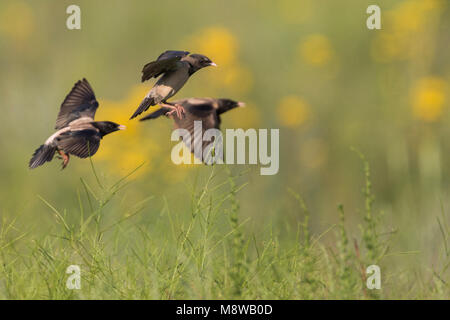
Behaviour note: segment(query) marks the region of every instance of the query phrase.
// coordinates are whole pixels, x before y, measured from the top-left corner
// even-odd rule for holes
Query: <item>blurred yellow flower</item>
[[[328,38],[321,34],[314,34],[307,37],[304,41],[299,44],[298,50],[301,56],[305,62],[311,65],[316,66],[323,66],[329,63],[332,59],[334,55],[334,51],[332,46]]]
[[[382,30],[376,32],[371,47],[371,54],[373,59],[380,62],[388,62],[398,60],[404,60],[413,57],[415,53],[414,47],[419,43],[417,40],[421,32],[425,32],[429,23],[435,20],[435,17],[443,6],[442,0],[410,0],[401,2],[385,14],[385,18],[382,23]]]
[[[278,105],[278,117],[280,122],[283,126],[290,127],[294,128],[303,125],[310,116],[310,108],[307,102],[301,98],[294,95],[290,95],[282,98]]]
[[[0,15],[0,33],[9,38],[12,43],[17,47],[21,47],[26,44],[33,31],[36,27],[32,10],[28,4],[22,1],[16,1],[10,2],[1,10]]]
[[[372,42],[371,50],[371,54],[374,60],[381,62],[388,62],[397,59],[402,59],[407,58],[404,56],[409,54],[407,49],[410,45],[407,38],[401,37],[394,33],[382,32],[374,38]]]
[[[140,85],[133,88],[128,96],[125,100],[116,102],[112,101],[104,100],[99,101],[100,106],[97,112],[96,119],[99,121],[107,120],[122,124],[127,126],[127,130],[114,134],[109,135],[102,144],[95,157],[96,160],[107,163],[113,172],[119,175],[123,175],[129,173],[144,162],[148,162],[138,172],[139,175],[150,170],[151,159],[159,153],[159,147],[151,137],[144,137],[143,125],[136,120],[129,121],[130,112],[136,108],[148,90],[148,86]]]
[[[446,99],[446,90],[447,84],[443,79],[435,77],[427,77],[418,81],[411,94],[413,112],[416,117],[424,121],[430,122],[438,120],[441,116]]]
[[[189,47],[197,53],[203,54],[209,57],[220,66],[227,65],[234,63],[236,59],[236,54],[238,45],[237,41],[231,32],[227,29],[223,27],[210,27],[203,30],[197,34],[195,34],[187,39],[186,44],[190,44],[186,47]]]
[[[413,32],[419,31],[422,26],[426,24],[429,17],[430,11],[435,10],[441,9],[443,5],[442,1],[438,0],[429,0],[425,1],[421,0],[411,0],[399,3],[395,9],[391,12],[389,16],[391,22],[394,30],[398,31]]]
[[[201,81],[205,81],[201,89],[207,89],[209,97],[217,92],[221,92],[225,89],[229,89],[234,94],[241,95],[249,91],[253,84],[253,79],[251,71],[247,68],[243,66],[238,58],[238,42],[235,36],[226,28],[218,26],[213,26],[202,30],[186,38],[183,42],[181,47],[185,48],[192,52],[203,54],[207,56],[218,65],[218,69],[206,71]]]

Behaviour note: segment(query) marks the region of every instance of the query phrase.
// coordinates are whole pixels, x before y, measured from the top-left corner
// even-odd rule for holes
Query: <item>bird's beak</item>
[[[239,107],[244,107],[247,105],[243,102],[239,102],[237,103]]]
[[[119,127],[119,130],[125,130],[126,128],[127,127],[123,125],[119,125],[118,129]]]
[[[217,64],[213,62],[212,62],[208,65],[212,66],[217,67]]]

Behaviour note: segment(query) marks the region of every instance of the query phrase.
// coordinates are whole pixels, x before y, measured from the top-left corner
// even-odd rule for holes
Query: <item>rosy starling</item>
[[[169,108],[171,113],[176,112],[179,119],[184,109],[175,103],[170,103],[165,101],[177,93],[184,85],[192,74],[201,69],[208,66],[217,66],[207,57],[200,54],[190,54],[185,51],[166,51],[159,56],[156,61],[152,61],[144,66],[142,72],[142,82],[152,78],[157,78],[161,76],[153,87],[146,96],[130,119],[132,119],[148,109],[150,106],[159,105],[166,108]]]
[[[47,139],[34,153],[29,163],[29,168],[35,168],[53,159],[55,152],[58,152],[63,160],[62,169],[66,167],[69,161],[69,155],[71,154],[80,158],[86,158],[95,154],[99,148],[100,140],[106,135],[112,132],[125,129],[126,127],[109,121],[94,121],[94,116],[99,104],[91,87],[87,80],[83,79],[82,81],[78,81],[66,97],[61,106],[56,122],[56,132]]]
[[[214,128],[220,130],[221,114],[237,107],[242,107],[246,104],[229,99],[199,98],[188,98],[175,101],[172,103],[183,106],[185,113],[185,117],[181,118],[173,116],[172,113],[171,108],[163,107],[140,119],[140,121],[157,118],[164,115],[173,119],[175,128],[180,128],[188,130],[192,141],[187,141],[186,146],[194,153],[194,145],[194,140],[203,140],[202,138],[206,130]],[[195,135],[194,128],[194,121],[202,121],[202,129],[201,136]],[[209,141],[203,141],[199,143],[202,145],[202,155],[204,155],[207,149],[214,145]],[[194,154],[198,158],[201,158],[201,155]]]

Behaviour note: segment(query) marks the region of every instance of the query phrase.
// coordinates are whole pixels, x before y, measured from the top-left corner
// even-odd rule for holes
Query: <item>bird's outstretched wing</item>
[[[35,150],[31,159],[29,162],[29,168],[33,169],[44,164],[46,162],[48,162],[52,160],[54,155],[56,151],[56,146],[48,145],[49,144],[44,144],[39,147],[39,148]]]
[[[172,102],[175,104],[179,104],[188,109],[189,111],[187,117],[190,122],[192,122],[195,120],[202,120],[202,126],[205,131],[212,128],[219,128],[220,120],[217,114],[217,99],[209,98],[189,98]]]
[[[95,97],[93,90],[87,80],[83,78],[83,80],[76,82],[74,86],[70,92],[66,97],[62,104],[57,118],[56,123],[55,129],[61,129],[67,126],[71,122],[76,119],[84,117],[88,117],[94,119],[96,111],[99,105]]]
[[[189,52],[185,51],[178,51],[168,50],[163,53],[158,57],[156,61],[153,61],[145,65],[142,70],[142,76],[141,81],[143,82],[152,78],[152,77],[156,77],[155,78],[164,73],[176,69],[176,63],[189,54]]]
[[[221,143],[218,141],[203,141],[203,136],[208,129],[219,129],[219,117],[217,116],[216,109],[214,106],[215,100],[207,98],[192,98],[172,102],[182,105],[186,111],[185,116],[181,119],[174,117],[175,127],[185,129],[189,131],[191,137],[190,141],[183,141],[196,158],[202,158],[206,150],[210,150],[214,145],[214,143]],[[201,131],[195,131],[195,121],[201,121]],[[195,150],[195,146],[200,145],[202,150]],[[202,151],[202,154],[197,154],[198,151]]]
[[[57,138],[57,144],[60,149],[64,150],[64,152],[74,155],[80,158],[86,158],[94,155],[97,151],[99,147],[101,138],[97,130],[91,129],[86,129],[84,130],[74,131],[70,131],[61,135],[61,136]]]

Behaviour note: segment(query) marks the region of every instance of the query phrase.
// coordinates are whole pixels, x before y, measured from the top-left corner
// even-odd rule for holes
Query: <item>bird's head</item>
[[[212,66],[218,66],[207,57],[203,55],[199,54],[191,54],[186,58],[186,62],[187,60],[191,66],[192,73],[193,73],[205,67]]]
[[[92,125],[99,129],[101,135],[104,136],[110,133],[120,130],[124,130],[127,128],[123,125],[122,125],[109,121],[95,121],[97,122],[93,122]]]
[[[222,113],[235,108],[240,107],[244,107],[245,105],[245,103],[244,102],[240,102],[229,99],[218,99],[218,109],[219,113]]]

